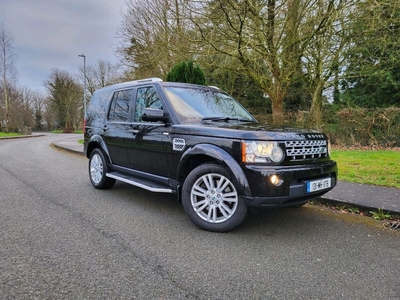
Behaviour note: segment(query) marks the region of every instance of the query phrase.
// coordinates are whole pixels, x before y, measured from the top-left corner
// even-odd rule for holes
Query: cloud
[[[57,68],[73,73],[78,73],[79,68],[83,63],[83,59],[77,56],[82,53],[86,55],[86,61],[88,65],[93,64],[100,59],[116,62],[113,52],[118,42],[116,38],[116,31],[121,21],[121,12],[125,5],[125,0],[7,0],[1,0],[0,20],[14,37],[15,51],[19,58],[17,65],[19,73],[19,85],[25,85],[33,89],[44,91],[43,82],[49,76],[52,69]]]

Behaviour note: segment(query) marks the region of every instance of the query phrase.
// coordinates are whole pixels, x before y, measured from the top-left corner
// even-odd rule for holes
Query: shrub
[[[371,109],[359,108],[344,108],[337,113],[338,118],[336,126],[334,127],[327,128],[327,132],[333,143],[345,146],[359,146],[382,147],[400,147],[400,108],[394,107],[390,107],[388,108]]]
[[[176,64],[166,76],[166,80],[168,81],[175,82],[192,83],[196,84],[205,85],[205,77],[203,72],[200,68],[200,67],[194,65],[192,60],[187,62],[183,61],[182,63]]]
[[[75,130],[74,129],[72,126],[67,126],[69,127],[64,128],[63,133],[74,133]]]
[[[400,107],[394,107],[373,109],[359,108],[350,108],[348,107],[342,108],[332,105],[330,106],[326,105],[323,111],[323,119],[324,123],[320,129],[328,136],[332,144],[344,147],[365,147],[382,148],[400,147]],[[310,117],[308,111],[300,111],[285,114],[285,126],[308,128],[308,120]],[[272,124],[272,116],[268,114],[256,113],[254,115],[260,123]]]

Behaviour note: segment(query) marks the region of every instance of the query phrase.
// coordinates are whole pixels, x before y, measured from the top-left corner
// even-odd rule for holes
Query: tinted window
[[[137,88],[137,96],[136,100],[135,109],[134,121],[137,122],[142,122],[141,118],[144,108],[148,108],[163,109],[161,100],[160,99],[156,91],[155,87],[152,86],[150,87]]]
[[[132,90],[122,90],[124,91],[119,91],[114,93],[112,100],[111,107],[110,105],[109,120],[111,121],[124,122],[128,120],[128,116],[131,96],[132,92]]]

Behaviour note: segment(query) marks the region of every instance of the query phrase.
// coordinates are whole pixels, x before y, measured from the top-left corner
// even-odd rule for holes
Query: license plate
[[[317,191],[323,190],[331,187],[331,178],[327,178],[319,180],[311,181],[306,182],[307,192],[307,193],[311,193]]]

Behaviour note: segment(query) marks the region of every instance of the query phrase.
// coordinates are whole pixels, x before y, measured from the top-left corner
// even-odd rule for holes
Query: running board
[[[159,185],[152,182],[130,176],[115,172],[111,172],[113,173],[106,173],[106,176],[129,184],[135,186],[145,189],[152,192],[165,193],[173,193],[173,190],[162,185]]]

